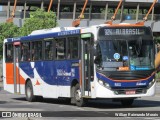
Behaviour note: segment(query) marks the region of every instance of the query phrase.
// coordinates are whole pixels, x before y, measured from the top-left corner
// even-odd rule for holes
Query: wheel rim
[[[30,98],[31,96],[31,88],[29,87],[27,87],[27,97]]]

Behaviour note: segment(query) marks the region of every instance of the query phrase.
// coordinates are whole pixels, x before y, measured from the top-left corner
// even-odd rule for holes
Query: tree
[[[160,51],[160,36],[154,36],[154,39],[157,46],[157,50]]]
[[[154,38],[156,43],[160,43],[160,36],[155,36]]]
[[[12,23],[1,23],[0,26],[0,60],[2,58],[3,48],[3,42],[5,38],[10,38],[18,36],[18,32],[19,30],[18,26],[17,26]]]
[[[35,12],[31,12],[30,14],[30,18],[26,18],[24,22],[24,26],[23,24],[22,28],[20,28],[20,32],[19,32],[21,36],[25,36],[31,33],[32,31],[41,29],[45,29],[52,28],[57,26],[57,20],[56,15],[55,13],[51,11],[49,12],[45,12],[45,11],[41,9],[37,9]]]
[[[51,12],[45,12],[44,10],[38,9],[34,12],[31,12],[30,14],[30,18],[27,18],[25,19],[23,27],[20,28],[12,23],[1,23],[0,26],[0,60],[2,57],[3,45],[3,41],[5,38],[9,38],[16,37],[25,36],[31,33],[32,31],[42,29],[52,28],[57,26],[57,22],[56,15],[55,13],[50,11]]]

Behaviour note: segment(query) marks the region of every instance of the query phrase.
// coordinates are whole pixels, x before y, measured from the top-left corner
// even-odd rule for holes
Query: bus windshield
[[[146,70],[150,70],[154,68],[154,55],[153,40],[143,39],[141,38],[143,37],[135,38],[132,35],[131,37],[126,39],[122,39],[106,40],[99,40],[97,44],[96,51],[97,49],[97,55],[95,61],[96,65],[97,63],[97,68],[104,70],[111,71],[124,71]]]

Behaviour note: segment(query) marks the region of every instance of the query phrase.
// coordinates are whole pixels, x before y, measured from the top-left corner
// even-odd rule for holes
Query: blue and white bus
[[[3,65],[4,89],[12,93],[25,94],[28,101],[36,101],[39,96],[46,98],[67,98],[71,99],[71,103],[81,107],[86,104],[88,99],[109,99],[118,100],[125,106],[133,105],[132,104],[135,98],[146,96],[153,96],[155,93],[155,69],[154,65],[155,57],[155,51],[153,38],[151,29],[142,25],[136,24],[103,24],[83,28],[79,27],[65,27],[63,28],[59,27],[51,29],[33,31],[30,35],[16,38],[9,38],[4,40]]]

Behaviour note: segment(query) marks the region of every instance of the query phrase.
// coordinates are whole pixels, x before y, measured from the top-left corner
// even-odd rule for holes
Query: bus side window
[[[79,41],[79,37],[69,37],[68,40],[68,56],[67,54],[68,57],[66,58],[71,59],[78,59],[78,47],[79,49],[78,45]]]
[[[52,41],[45,41],[45,60],[51,60],[53,57],[52,44],[53,44]]]
[[[6,44],[5,46],[5,50],[6,52],[5,51],[6,62],[13,62],[13,45],[11,44]]]
[[[31,56],[32,61],[38,60],[42,60],[42,41],[35,41],[37,42],[32,42]]]
[[[22,43],[21,46],[21,59],[19,60],[24,61],[30,61],[30,42],[25,42],[27,43]]]
[[[61,60],[66,58],[66,39],[64,38],[59,38],[61,39],[56,39],[56,58],[57,60]]]
[[[35,42],[32,42],[31,45],[31,61],[32,61],[36,60],[34,58],[35,54],[34,56],[35,52],[35,49],[34,51],[35,46]]]

